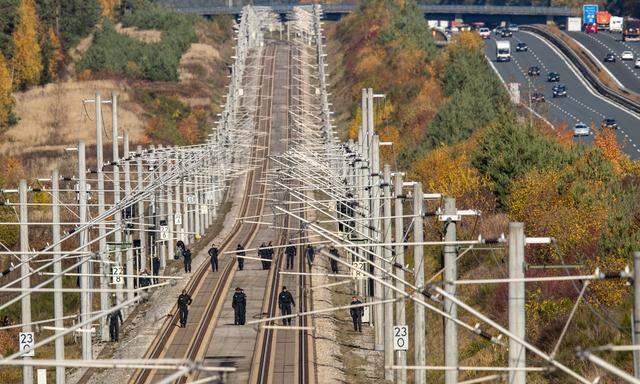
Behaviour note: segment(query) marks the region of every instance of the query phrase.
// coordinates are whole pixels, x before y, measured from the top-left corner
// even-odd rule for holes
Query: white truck
[[[610,18],[609,31],[609,32],[618,33],[622,33],[623,29],[623,21],[624,21],[623,17],[613,16]]]
[[[498,62],[509,61],[511,60],[510,41],[506,40],[499,40],[501,41],[496,41],[496,59]]]

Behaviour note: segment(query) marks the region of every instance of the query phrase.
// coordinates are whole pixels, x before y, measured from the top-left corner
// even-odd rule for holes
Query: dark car
[[[516,51],[519,52],[526,52],[528,51],[528,47],[526,43],[522,42],[518,42],[516,45]]]
[[[552,89],[554,99],[556,97],[567,97],[567,91],[566,86],[559,84],[557,85],[555,85]]]
[[[545,102],[545,98],[543,93],[539,92],[535,92],[531,94],[531,101],[536,103]]]
[[[554,72],[549,72],[547,77],[547,81],[550,82],[558,82],[560,81],[560,77],[558,73]]]
[[[528,75],[531,76],[539,76],[541,73],[541,71],[539,67],[537,66],[530,66],[528,70]]]
[[[602,120],[601,125],[602,128],[614,129],[618,129],[618,125],[616,120],[612,118],[606,118]]]
[[[604,57],[603,61],[606,62],[616,62],[616,57],[613,53],[609,53]]]
[[[510,30],[506,29],[503,29],[500,34],[500,35],[502,38],[511,37],[513,36],[513,34]]]

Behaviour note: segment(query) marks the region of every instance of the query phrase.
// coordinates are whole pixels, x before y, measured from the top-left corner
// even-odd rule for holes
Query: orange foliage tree
[[[48,33],[49,44],[51,45],[51,53],[49,58],[48,67],[52,81],[58,80],[58,73],[61,66],[64,60],[64,56],[62,52],[61,44],[59,39],[53,28],[49,28]]]
[[[422,182],[425,191],[436,191],[446,196],[459,198],[479,190],[485,185],[485,181],[479,174],[477,170],[470,165],[468,155],[461,145],[449,147],[443,146],[438,148],[427,153],[413,163],[409,173],[409,179],[413,179]]]
[[[116,9],[120,2],[119,0],[99,0],[101,11],[102,16],[112,18],[114,15]]]
[[[11,95],[12,87],[12,81],[5,57],[0,52],[0,128],[7,125],[15,101]]]
[[[34,0],[22,0],[18,9],[18,23],[13,33],[13,46],[14,50],[12,64],[14,71],[14,86],[22,88],[38,84],[43,68],[41,60],[41,51],[37,36],[37,32],[39,23]]]

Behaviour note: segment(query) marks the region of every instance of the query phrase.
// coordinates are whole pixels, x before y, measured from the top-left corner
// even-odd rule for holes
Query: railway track
[[[216,315],[223,303],[236,269],[236,258],[231,258],[223,264],[213,290],[209,293],[204,286],[205,281],[212,273],[207,262],[203,263],[197,270],[186,289],[189,294],[195,299],[204,294],[210,298],[205,304],[198,321],[189,340],[186,344],[186,348],[178,346],[171,357],[179,357],[193,361],[199,360],[207,343],[212,331],[216,324]],[[268,156],[270,144],[271,123],[269,119],[262,119],[265,110],[270,112],[272,107],[273,79],[273,72],[275,68],[275,56],[277,48],[275,45],[268,45],[262,58],[261,67],[261,75],[262,82],[259,93],[260,106],[257,115],[258,132],[264,131],[265,135],[257,135],[252,153],[253,158],[257,157],[260,147],[264,147],[262,167],[249,171],[239,216],[243,216],[259,214],[264,208],[265,198],[251,198],[257,194],[263,197],[266,193],[266,185],[259,182],[268,167]],[[173,341],[177,339],[178,328],[176,328],[178,317],[177,305],[173,307],[172,314],[164,323],[158,335],[146,353],[145,358],[166,358]],[[236,242],[247,244],[252,240],[258,230],[258,223],[245,224],[237,221],[229,235],[220,246],[221,253],[228,249]],[[147,370],[138,370],[133,375],[129,383],[141,384],[154,382],[161,379],[164,373]],[[187,378],[183,377],[176,382],[181,383],[186,382]],[[265,96],[264,90],[269,89],[269,94]],[[190,318],[195,315],[190,309]]]
[[[300,317],[297,325],[302,328],[294,331],[283,330],[279,331],[268,328],[262,328],[258,334],[258,339],[252,360],[252,371],[249,382],[262,384],[273,383],[309,383],[310,379],[308,366],[309,362],[308,343],[309,334],[305,328],[308,324],[308,317]],[[278,315],[278,295],[284,283],[280,273],[285,259],[284,252],[279,252],[275,268],[268,281],[268,289],[269,295],[265,296],[263,316],[270,317]],[[287,84],[289,104],[293,100],[292,96],[300,97],[299,80],[297,86],[293,86],[294,78],[293,74],[300,75],[300,69],[296,66],[291,66],[293,51],[290,45],[287,66],[290,70]],[[302,275],[292,278],[296,279],[296,300],[299,312],[307,310],[307,303],[305,293],[306,277]],[[297,271],[305,273],[307,269],[304,253],[304,245],[299,245],[297,255]],[[294,224],[288,215],[284,219],[283,228],[299,228],[298,235],[299,240],[304,238],[304,231],[297,219]],[[296,354],[295,369],[290,372],[286,367],[294,356],[288,356],[282,349]],[[290,335],[295,331],[295,350],[290,350],[288,346]],[[289,116],[287,112],[287,135],[290,143],[293,131],[289,123]],[[280,244],[284,245],[289,237],[285,234],[280,237]],[[299,203],[287,203],[289,209],[302,204]],[[291,199],[286,193],[286,200]],[[271,321],[268,325],[275,325]]]

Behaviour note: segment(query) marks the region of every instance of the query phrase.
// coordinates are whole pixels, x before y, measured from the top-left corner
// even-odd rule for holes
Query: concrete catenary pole
[[[402,215],[404,211],[403,202],[404,197],[403,192],[403,174],[398,172],[394,176],[394,191],[395,197],[394,212],[395,216],[394,221],[394,232],[395,241],[398,245],[395,246],[395,250],[396,256],[395,260],[397,264],[405,266],[404,253],[404,246],[400,244],[404,241],[404,223]],[[397,325],[406,325],[405,304],[405,300],[398,300],[395,304],[395,316]],[[395,268],[395,274],[398,278],[396,280],[396,287],[400,290],[404,291],[405,287],[402,282],[405,278],[404,270],[399,268]],[[406,384],[407,380],[407,372],[406,368],[402,368],[396,371],[396,383],[401,384]],[[400,350],[396,354],[396,365],[403,367],[406,366],[407,359],[406,355],[406,351]]]
[[[419,305],[414,305],[414,366],[426,366],[425,322],[425,310],[423,306]],[[423,217],[423,197],[422,184],[418,182],[414,184],[413,208],[414,210],[414,221],[413,234],[415,244],[421,244],[424,240]],[[423,245],[415,245],[413,254],[414,264],[414,284],[418,289],[422,289],[424,285],[424,260]],[[414,370],[414,384],[426,384],[426,371],[420,369]]]
[[[19,185],[19,234],[21,257],[21,265],[20,269],[21,273],[21,288],[25,293],[31,288],[31,284],[29,275],[30,271],[29,262],[30,255],[28,254],[29,250],[28,217],[28,195],[27,197],[28,190],[26,180],[20,180]],[[32,332],[31,319],[31,296],[28,294],[21,299],[21,316],[22,328],[22,332]],[[33,368],[30,366],[23,366],[23,384],[33,384]],[[31,360],[31,357],[26,356],[22,358],[26,360]]]
[[[138,252],[139,256],[139,260],[138,269],[147,269],[147,263],[146,256],[147,252],[146,241],[146,229],[144,201],[141,199],[138,203],[138,216],[139,232],[138,230],[140,244],[140,248]],[[142,158],[142,146],[136,146],[137,163],[136,161],[137,169],[137,191],[144,191],[144,180]],[[133,270],[134,269],[128,270],[130,275],[135,274]]]
[[[92,349],[90,327],[89,321],[91,314],[91,304],[89,292],[85,290],[90,288],[89,271],[89,263],[87,254],[83,253],[89,251],[87,246],[88,240],[88,229],[82,229],[79,235],[81,258],[85,260],[81,264],[80,288],[82,289],[80,295],[81,305],[80,309],[82,321],[87,323],[82,328],[82,333],[81,337],[82,343],[82,359],[87,360],[92,360]],[[78,178],[79,224],[84,225],[87,221],[87,201],[86,168],[86,159],[85,144],[83,140],[78,143]]]
[[[124,130],[123,135],[123,155],[125,159],[124,170],[125,196],[131,196],[132,190],[130,163],[130,156],[131,158],[130,149],[129,135],[127,130]],[[133,275],[134,263],[134,255],[135,251],[132,250],[133,244],[133,233],[131,229],[127,229],[127,238],[126,242],[128,243],[125,260],[127,271],[133,271],[127,274],[129,275]],[[132,300],[134,296],[134,277],[126,277],[127,296],[127,300]],[[126,222],[133,224],[133,220],[135,205],[130,205],[128,211],[130,216]],[[143,229],[144,228],[140,228],[141,234]]]
[[[370,168],[371,176],[371,181],[370,188],[372,197],[371,204],[372,209],[370,212],[370,221],[372,229],[371,236],[374,242],[379,243],[381,239],[380,214],[380,177],[379,154],[379,139],[378,135],[373,135],[371,143],[372,161],[372,167]],[[374,306],[375,342],[375,349],[381,352],[384,348],[384,308],[380,305]],[[374,299],[377,301],[382,300],[383,294],[383,287],[377,280],[374,285]],[[375,246],[373,250],[376,256],[381,256],[382,246]],[[374,274],[378,279],[382,279],[382,269],[375,268]],[[383,268],[383,264],[381,259],[378,257],[374,260],[378,267]]]
[[[456,323],[452,319],[446,318],[444,325],[444,338],[445,366],[450,367],[454,367],[458,366],[458,350],[457,327]],[[456,261],[457,253],[456,245],[448,245],[444,247],[444,270],[445,290],[455,297],[456,289],[453,283],[457,278],[457,265]],[[455,198],[444,198],[444,214],[449,218],[446,222],[444,240],[448,242],[456,242],[456,222],[453,217],[457,214],[456,203]],[[454,318],[457,318],[457,307],[451,300],[444,298],[444,311]],[[458,370],[445,370],[445,384],[458,384]]]
[[[167,242],[167,259],[170,260],[173,258],[174,252],[173,248],[174,238],[177,237],[175,233],[174,224],[174,212],[173,189],[172,185],[166,185],[167,209],[167,217],[166,217],[168,228],[168,236],[169,240]],[[167,266],[162,264],[161,268],[165,268]]]
[[[634,288],[634,296],[633,319],[633,341],[634,345],[640,345],[640,251],[636,251],[633,253],[634,263],[634,278],[633,282]],[[640,379],[640,351],[634,351],[634,377]]]
[[[167,212],[166,206],[167,202],[166,195],[167,186],[163,185],[159,191],[159,199],[156,200],[157,210],[159,216],[157,220],[158,226],[156,229],[156,242],[159,252],[155,255],[160,257],[160,265],[162,269],[166,266],[167,248],[168,242],[161,239],[160,225],[164,224],[168,228],[166,212]],[[159,156],[156,161],[157,163],[157,170],[159,179],[163,177],[165,170],[162,146],[159,146]]]
[[[118,111],[117,93],[113,91],[112,96],[112,142],[113,184],[113,201],[116,206],[120,201],[120,168],[119,164],[120,158],[119,154],[118,133],[118,119],[117,115]],[[117,264],[122,266],[122,230],[117,230],[114,234],[114,241],[115,245],[114,252],[114,259]],[[119,225],[122,221],[122,215],[121,210],[117,210],[114,215],[115,221]],[[116,293],[116,305],[122,303],[123,299],[123,295],[120,291]],[[102,332],[102,341],[108,341],[108,332]]]
[[[525,339],[525,281],[514,281],[509,283],[508,307],[509,331],[521,340]],[[524,224],[520,222],[511,222],[509,226],[509,279],[524,279],[524,249],[525,243],[524,228]],[[526,373],[522,368],[526,368],[526,350],[524,346],[511,338],[509,341],[509,367],[520,370],[509,372],[509,383],[514,384],[525,384],[526,380]]]
[[[53,249],[55,261],[53,265],[53,273],[57,276],[54,280],[54,325],[56,329],[56,334],[60,334],[64,326],[63,319],[64,313],[63,308],[62,277],[61,252],[62,248],[60,243],[61,235],[60,216],[59,171],[54,169],[52,175],[52,240],[55,245]],[[55,360],[61,362],[65,360],[64,342],[64,337],[59,337],[55,339]],[[65,384],[65,371],[64,367],[58,366],[56,369],[56,384]]]
[[[389,164],[385,164],[383,168],[383,190],[384,194],[383,207],[384,216],[383,225],[383,242],[387,244],[391,243],[392,239],[391,201],[392,197],[391,172],[391,168]],[[392,332],[393,330],[393,303],[389,302],[384,305],[384,345],[385,367],[391,367],[394,363],[393,338]],[[389,275],[392,271],[392,247],[385,245],[383,254],[386,261],[384,266],[386,273],[384,278],[388,283],[392,283]],[[385,371],[385,380],[390,381],[394,381],[394,370],[387,368]],[[384,288],[384,300],[392,299],[393,294],[390,288],[386,286]]]
[[[98,214],[101,215],[105,212],[104,173],[102,169],[104,163],[103,152],[103,145],[102,138],[103,132],[102,101],[101,94],[97,92],[95,95],[95,119],[96,141],[96,160],[98,207]],[[106,312],[109,307],[109,299],[107,291],[108,285],[107,273],[109,257],[107,246],[106,227],[103,220],[98,226],[99,240],[99,253],[101,262],[99,267],[101,292],[100,293],[100,306],[101,310]],[[106,322],[106,317],[101,317],[100,322],[100,332],[103,341],[107,341],[108,330],[108,326]],[[88,273],[91,273],[92,265],[85,263],[88,268]]]

